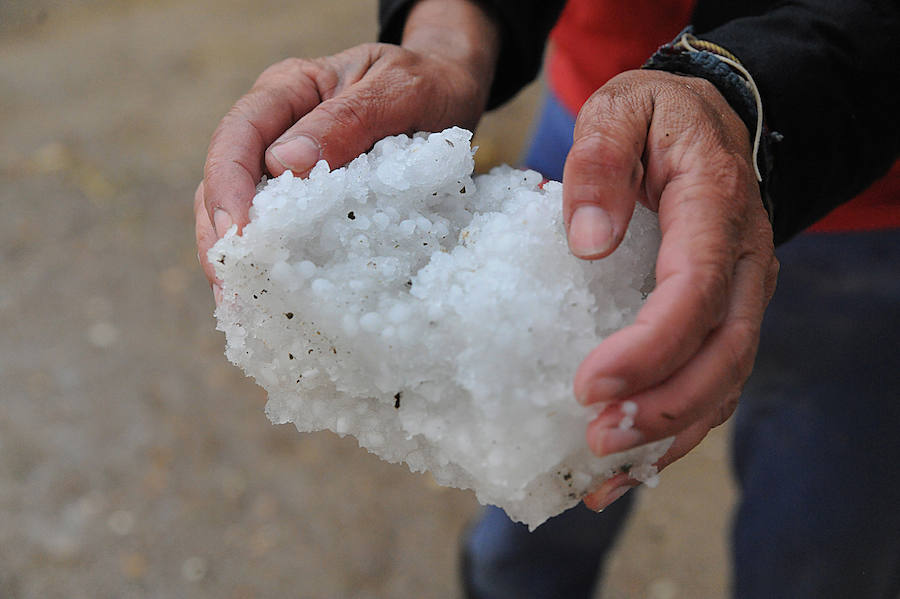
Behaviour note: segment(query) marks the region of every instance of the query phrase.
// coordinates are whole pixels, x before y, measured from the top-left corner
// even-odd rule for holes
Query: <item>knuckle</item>
[[[358,46],[359,50],[374,60],[386,54],[388,50],[393,47],[391,45],[375,42],[365,42]]]
[[[266,68],[259,76],[254,84],[253,88],[264,87],[270,85],[277,85],[286,80],[290,80],[302,75],[309,64],[308,60],[291,57],[279,61]]]
[[[365,130],[367,121],[367,113],[375,107],[366,102],[365,98],[353,95],[346,95],[323,103],[318,107],[320,111],[329,117],[336,129]]]
[[[640,178],[641,164],[633,159],[633,154],[626,149],[621,147],[609,134],[601,132],[592,132],[578,138],[574,143],[566,160],[573,168],[583,172],[598,172],[614,176],[624,176],[631,180]]]
[[[597,90],[589,97],[580,110],[578,115],[577,120],[581,121],[590,116],[613,113],[621,106],[623,96],[619,90],[620,85],[616,82],[611,82]]]
[[[282,60],[268,67],[257,79],[251,89],[235,106],[241,112],[245,109],[260,105],[264,106],[282,102],[286,94],[311,86],[315,88],[320,97],[328,97],[340,85],[340,75],[334,65],[334,61],[327,59],[306,59],[291,57]]]
[[[336,55],[315,62],[321,62],[320,68],[326,71],[331,71],[336,78],[356,81],[371,70],[387,73],[397,70],[405,70],[418,61],[418,55],[404,48],[390,44],[378,43],[363,43]]]
[[[380,43],[368,43],[357,47],[363,54],[366,69],[374,68],[381,74],[388,76],[395,74],[400,78],[405,73],[416,70],[422,64],[423,60],[420,54],[401,47]]]
[[[648,71],[630,70],[621,73],[612,78],[593,94],[586,105],[599,109],[616,109],[625,106],[636,106],[643,103],[645,95],[649,94],[654,86],[654,73]]]
[[[612,133],[617,127],[638,125],[645,129],[652,110],[652,99],[630,80],[615,80],[605,85],[593,93],[582,107],[576,118],[575,137],[603,131]]]
[[[330,70],[330,62],[326,59],[315,59],[288,57],[277,62],[266,68],[258,78],[254,87],[261,86],[278,86],[286,81],[292,81],[302,77],[309,77],[324,70]]]

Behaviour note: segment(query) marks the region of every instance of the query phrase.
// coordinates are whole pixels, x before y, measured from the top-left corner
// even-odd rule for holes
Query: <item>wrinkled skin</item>
[[[218,125],[210,143],[202,181],[195,194],[196,235],[201,262],[208,279],[214,283],[214,269],[205,258],[207,250],[235,223],[241,230],[248,221],[248,210],[262,174],[278,176],[288,169],[303,177],[322,158],[334,167],[341,166],[372,147],[375,141],[390,135],[427,130],[440,131],[455,124],[472,129],[478,121],[485,104],[487,90],[480,87],[469,72],[453,62],[385,44],[365,44],[331,57],[310,60],[287,59],[265,70],[249,92],[240,99]],[[297,140],[308,140],[316,150],[308,156],[295,148]]]
[[[587,440],[594,453],[604,455],[674,435],[675,443],[657,465],[662,468],[686,454],[733,413],[743,385],[752,369],[764,310],[774,290],[777,271],[771,232],[754,175],[748,130],[716,89],[705,80],[652,71],[631,71],[614,78],[591,97],[578,115],[573,145],[563,173],[564,216],[572,252],[583,259],[600,259],[615,250],[623,237],[636,201],[658,210],[662,234],[656,274],[657,286],[633,324],[604,340],[579,366],[574,383],[575,397],[584,404],[603,402],[606,408],[587,427]],[[276,176],[288,169],[304,176],[320,157],[336,168],[369,149],[376,140],[392,134],[441,130],[452,125],[474,128],[484,108],[497,52],[482,41],[491,21],[463,1],[438,4],[423,0],[408,18],[403,47],[375,44],[363,45],[334,56],[313,60],[288,59],[267,69],[220,123],[210,143],[204,178],[195,195],[196,234],[201,263],[219,301],[221,294],[205,252],[233,224],[244,227],[256,185],[263,173]],[[600,510],[638,483],[621,473],[583,499],[588,507]],[[472,47],[489,50],[450,57],[443,47],[467,47],[457,39],[443,39],[457,3],[466,10],[459,31],[473,31]],[[639,407],[632,430],[619,430],[622,401],[633,400]],[[312,141],[304,151],[298,139]]]
[[[608,337],[581,364],[575,376],[575,396],[583,403],[608,402],[604,411],[588,426],[587,439],[594,453],[603,455],[674,435],[675,443],[658,465],[663,467],[680,458],[733,413],[743,385],[752,370],[764,310],[774,291],[778,267],[770,228],[750,159],[751,149],[747,129],[716,89],[704,80],[651,71],[637,71],[620,74],[592,96],[578,115],[573,146],[564,170],[564,212],[574,253],[585,258],[603,258],[620,243],[637,200],[659,212],[662,239],[656,271],[657,287],[639,313],[635,323]],[[594,242],[583,241],[572,216],[583,205],[601,207],[609,221],[585,229],[602,232]],[[584,500],[589,507],[602,509],[636,482],[620,474]],[[638,405],[634,429],[622,431],[617,426],[623,415],[619,406],[627,399]]]

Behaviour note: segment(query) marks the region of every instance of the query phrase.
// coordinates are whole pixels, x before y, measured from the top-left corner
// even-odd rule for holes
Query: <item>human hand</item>
[[[329,57],[314,59],[287,59],[268,68],[222,120],[211,139],[202,182],[196,190],[194,205],[199,260],[219,302],[221,292],[206,252],[235,223],[240,231],[249,220],[248,213],[256,187],[264,173],[277,177],[288,169],[303,177],[322,158],[333,168],[347,163],[385,136],[418,131],[439,131],[456,124],[474,130],[486,103],[499,44],[495,23],[477,5],[466,0],[421,0],[409,13],[401,46],[368,43]]]
[[[674,435],[674,444],[657,464],[660,469],[690,452],[712,428],[730,418],[754,362],[763,312],[774,290],[778,267],[773,248],[772,234],[754,174],[748,129],[713,85],[705,80],[656,71],[631,71],[616,77],[592,96],[578,114],[573,145],[565,166],[563,185],[564,214],[571,251],[580,258],[597,259],[612,253],[623,237],[637,200],[658,211],[662,236],[656,271],[657,285],[633,324],[605,339],[581,364],[574,379],[575,395],[582,404],[605,403],[605,407],[587,428],[587,443],[596,454],[605,455]],[[602,510],[638,482],[620,473],[583,500],[588,507]],[[633,428],[619,429],[626,399],[637,405]]]

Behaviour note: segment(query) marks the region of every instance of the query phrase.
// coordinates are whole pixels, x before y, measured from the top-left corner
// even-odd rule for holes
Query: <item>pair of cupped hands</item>
[[[705,80],[655,71],[632,71],[621,74],[596,91],[579,112],[563,179],[563,211],[571,252],[582,259],[601,259],[614,251],[623,238],[636,201],[658,211],[662,237],[656,269],[657,285],[633,324],[606,338],[579,366],[574,381],[574,398],[585,405],[601,402],[606,406],[586,428],[587,443],[597,455],[606,455],[674,435],[675,441],[657,465],[660,469],[685,455],[733,412],[755,358],[763,312],[774,290],[778,267],[773,251],[772,232],[755,178],[748,129],[717,90]],[[499,33],[493,19],[468,0],[420,0],[408,15],[401,45],[365,44],[327,58],[289,59],[269,67],[221,121],[211,140],[203,179],[195,194],[196,235],[200,259],[218,301],[222,295],[206,252],[232,225],[245,226],[257,183],[265,172],[276,177],[288,169],[302,177],[322,158],[334,167],[347,163],[385,135],[440,130],[455,125],[473,129],[484,111],[498,53]],[[588,508],[602,509],[639,483],[620,473],[583,499]],[[626,399],[639,406],[632,429],[619,429]]]

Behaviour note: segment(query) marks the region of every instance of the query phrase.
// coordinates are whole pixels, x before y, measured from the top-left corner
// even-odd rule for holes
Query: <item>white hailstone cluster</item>
[[[585,428],[597,409],[579,406],[572,394],[572,378],[579,363],[603,338],[632,320],[651,286],[659,235],[655,214],[639,206],[623,245],[610,257],[596,262],[581,261],[569,253],[561,216],[561,184],[543,181],[539,173],[502,166],[474,179],[470,132],[455,127],[440,133],[388,137],[343,168],[332,171],[321,161],[305,180],[286,173],[261,185],[241,236],[233,228],[208,253],[223,284],[223,301],[216,311],[219,329],[227,334],[227,356],[268,391],[267,413],[274,423],[293,422],[300,431],[330,430],[355,436],[363,447],[390,462],[404,461],[413,472],[429,470],[440,484],[473,489],[481,502],[501,506],[513,518],[533,527],[574,504],[608,477],[624,468],[648,476],[670,442],[660,442],[604,458],[595,457],[586,446]]]

